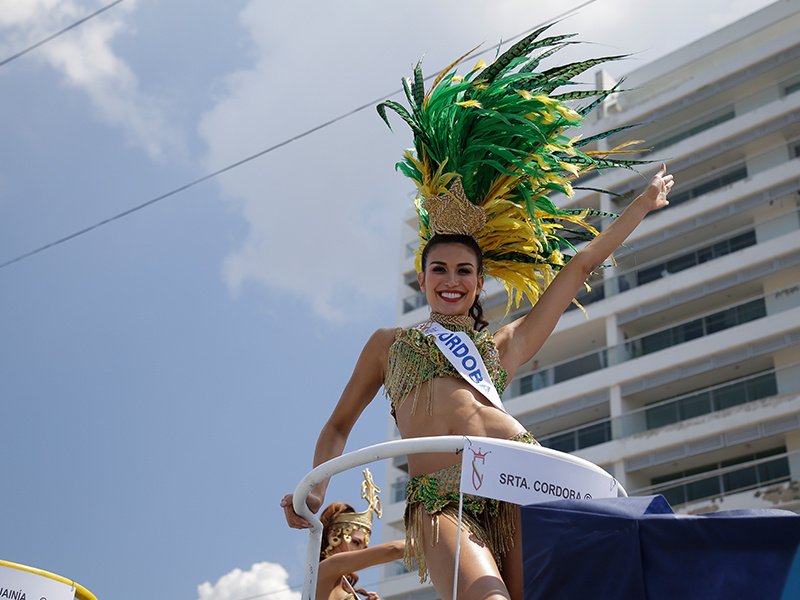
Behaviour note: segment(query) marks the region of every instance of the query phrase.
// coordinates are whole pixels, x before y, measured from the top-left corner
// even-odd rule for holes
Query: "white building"
[[[695,513],[751,507],[783,508],[800,512],[800,105],[800,7],[797,2],[779,2],[630,74],[623,87],[635,89],[608,106],[588,129],[607,130],[630,123],[647,123],[633,134],[654,148],[649,157],[664,157],[677,180],[669,207],[647,217],[616,256],[618,266],[605,269],[590,281],[593,290],[579,298],[587,311],[569,310],[535,360],[521,369],[503,396],[506,407],[546,446],[578,454],[610,471],[632,495],[664,494],[677,513]],[[406,461],[400,458],[386,468],[383,540],[402,537]],[[398,301],[398,326],[409,327],[426,320],[428,310],[417,287],[411,250],[402,264],[402,283]],[[432,587],[420,588],[417,575],[394,564],[383,567],[382,598],[437,598]],[[647,181],[635,173],[615,170],[594,178],[586,184],[633,197]],[[619,213],[628,202],[594,192],[577,192],[573,205]],[[491,281],[483,303],[496,330],[507,300],[499,285]],[[417,244],[416,216],[409,213],[403,239],[412,250]],[[624,131],[619,140],[606,140],[607,149],[632,135]],[[390,421],[389,438],[398,434]]]

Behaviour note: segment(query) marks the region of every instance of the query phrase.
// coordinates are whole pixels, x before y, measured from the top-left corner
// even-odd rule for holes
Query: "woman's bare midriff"
[[[395,412],[396,422],[402,438],[450,435],[480,436],[507,439],[526,430],[517,420],[495,407],[464,380],[456,377],[442,377],[419,385],[419,398],[413,415],[411,411],[416,390],[412,390]],[[434,472],[460,462],[461,456],[455,453],[408,454],[409,473],[411,477]],[[433,397],[430,405],[432,414],[427,413],[429,387],[433,384]]]

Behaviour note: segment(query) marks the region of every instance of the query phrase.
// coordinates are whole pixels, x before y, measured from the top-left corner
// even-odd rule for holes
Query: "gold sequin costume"
[[[430,542],[434,546],[439,540],[439,519],[443,514],[457,523],[461,472],[461,462],[450,467],[411,479],[406,488],[407,501],[404,518],[406,530],[406,541],[404,563],[409,570],[413,570],[415,560],[418,568],[421,583],[427,579],[428,574],[422,541],[424,520],[430,517],[432,534]],[[462,527],[490,549],[499,569],[502,570],[502,559],[513,544],[513,536],[516,528],[515,515],[515,505],[493,499],[463,494]],[[509,438],[515,441],[537,445],[538,443],[530,433],[524,432]]]
[[[391,413],[394,417],[397,408],[405,402],[409,395],[413,395],[412,415],[416,409],[422,383],[429,382],[427,395],[426,412],[432,415],[433,379],[440,377],[461,377],[456,369],[437,347],[434,335],[426,335],[422,330],[397,328],[394,342],[390,348],[384,389],[391,402]],[[500,364],[499,355],[491,334],[485,330],[478,332],[473,329],[472,319],[467,315],[449,316],[432,313],[431,320],[440,323],[451,330],[466,333],[472,339],[500,396],[507,384],[507,374]]]
[[[428,382],[426,412],[430,415],[433,411],[433,380],[439,377],[460,377],[459,373],[436,345],[434,335],[426,335],[422,330],[398,328],[390,351],[384,388],[390,400],[392,416],[409,396],[413,396],[411,412],[415,413],[422,383]],[[430,518],[432,526],[432,545],[438,541],[438,525],[441,514],[457,521],[461,467],[460,463],[437,472],[413,478],[406,487],[407,504],[404,519],[406,527],[406,542],[404,562],[411,571],[416,560],[421,582],[426,581],[428,573],[422,543],[423,519]],[[490,548],[500,569],[515,530],[515,509],[514,505],[465,493],[463,500],[462,523],[467,530]],[[465,315],[451,316],[431,313],[431,321],[440,323],[450,330],[467,333],[473,341],[499,394],[502,395],[507,383],[507,374],[500,364],[498,351],[489,331],[475,332],[471,318]],[[536,444],[536,440],[528,432],[512,437],[517,441]]]

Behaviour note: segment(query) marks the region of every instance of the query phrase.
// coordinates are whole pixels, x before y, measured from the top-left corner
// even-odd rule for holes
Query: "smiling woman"
[[[481,329],[489,323],[483,319],[483,312],[479,297],[485,278],[484,267],[480,248],[474,238],[464,235],[440,234],[433,237],[426,245],[421,257],[421,270],[418,275],[418,281],[432,310],[444,314],[457,314],[463,307],[464,301],[472,301],[466,308],[475,321],[477,329]],[[435,289],[432,297],[426,292],[426,286]],[[441,299],[443,305],[433,304],[437,299]],[[436,250],[434,259],[430,259],[431,251]]]
[[[389,107],[412,126],[416,153],[407,152],[398,167],[417,184],[421,239],[417,266],[419,283],[431,308],[430,321],[412,329],[389,328],[376,331],[368,341],[337,404],[319,436],[314,457],[315,466],[341,454],[356,420],[383,385],[402,438],[449,435],[480,436],[537,444],[528,431],[504,410],[500,398],[509,378],[537,353],[591,272],[599,267],[650,211],[664,207],[673,181],[663,165],[644,191],[601,235],[584,222],[590,211],[559,210],[548,197],[553,191],[571,194],[571,181],[582,171],[618,166],[632,167],[638,163],[580,150],[582,143],[564,134],[613,90],[570,91],[555,98],[551,92],[597,63],[618,58],[597,59],[537,72],[540,56],[528,56],[536,50],[561,48],[565,36],[537,39],[546,27],[519,42],[489,66],[481,62],[464,78],[446,69],[426,95],[419,64],[412,79],[404,82],[411,111],[390,100],[378,106],[382,117]],[[459,536],[457,517],[461,460],[456,454],[427,453],[408,456],[410,482],[407,487],[405,563],[410,569],[416,562],[422,582],[430,576],[441,598],[452,598],[455,575],[460,599],[523,598],[522,555],[518,506],[468,494],[463,497],[464,527],[470,535]],[[478,299],[487,273],[499,279],[509,291],[509,304],[526,295],[533,306],[529,313],[490,334]],[[574,225],[584,228],[571,241],[592,240],[571,258],[561,251],[575,251],[564,228]],[[293,511],[291,494],[281,501],[290,527],[310,526]],[[319,484],[306,499],[313,512],[320,508],[328,481]],[[592,97],[596,100],[580,110],[563,103]],[[457,574],[454,567],[456,553],[461,563]],[[417,403],[425,397],[424,411]]]

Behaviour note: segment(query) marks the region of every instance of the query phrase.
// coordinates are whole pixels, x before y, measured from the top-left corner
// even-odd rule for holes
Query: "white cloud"
[[[4,3],[2,12],[0,10],[0,25],[6,26],[24,24],[32,22],[46,12],[55,10],[60,6],[61,10],[68,11],[74,8],[71,3],[69,5],[61,0],[27,0],[24,2],[8,2]]]
[[[393,134],[381,121],[372,105],[363,111],[267,155],[218,180],[224,193],[247,221],[248,235],[224,262],[223,277],[235,295],[250,282],[300,298],[316,316],[333,321],[358,317],[380,306],[391,306],[398,284],[400,224],[413,186],[393,169],[411,139],[406,127],[396,119]],[[412,63],[428,50],[438,55],[425,65],[428,75],[488,36],[481,19],[487,12],[483,2],[464,0],[454,12],[451,5],[413,0],[402,7],[359,0],[346,5],[303,0],[275,5],[252,0],[242,12],[241,20],[251,36],[253,66],[230,74],[215,107],[203,117],[199,130],[208,145],[207,170],[213,170],[234,162],[400,88],[400,78],[410,74]]]
[[[236,569],[218,579],[216,583],[205,582],[198,586],[198,600],[237,600],[252,599],[275,600],[299,600],[301,593],[291,591],[287,585],[288,574],[281,565],[265,562],[253,564],[250,570],[246,571]]]
[[[481,41],[485,48],[551,19],[571,6],[544,8],[527,0],[506,0],[502,2],[408,0],[402,6],[358,0],[345,4],[304,0],[276,4],[251,0],[241,13],[241,22],[249,34],[252,66],[229,75],[214,108],[204,115],[198,130],[208,146],[206,169],[213,171],[258,152],[399,88],[400,77],[410,74],[412,63],[425,54],[424,71],[429,75]],[[371,108],[268,154],[218,179],[224,195],[246,220],[248,231],[224,262],[223,277],[234,295],[251,283],[298,298],[318,316],[332,320],[356,316],[378,305],[391,303],[397,289],[400,226],[412,185],[392,169],[411,139],[404,124],[395,119],[395,135],[388,131]],[[687,2],[658,8],[638,0],[598,0],[556,27],[558,33],[580,32],[580,39],[600,44],[567,49],[558,60],[576,60],[603,54],[641,52],[637,59],[617,68],[622,74],[708,32],[706,18],[685,19]],[[728,4],[713,0],[703,9],[707,18]]]
[[[142,148],[153,159],[161,159],[170,154],[181,157],[184,152],[182,137],[169,123],[157,99],[142,92],[138,78],[125,61],[114,52],[113,40],[124,33],[129,33],[128,16],[136,7],[136,0],[129,0],[82,24],[32,51],[24,58],[47,64],[61,74],[66,85],[80,90],[89,97],[98,118],[122,130],[130,144]],[[23,2],[5,3],[0,14],[0,26],[3,30],[2,50],[9,55],[35,44],[100,8],[96,2],[80,2],[73,0],[27,0]]]

